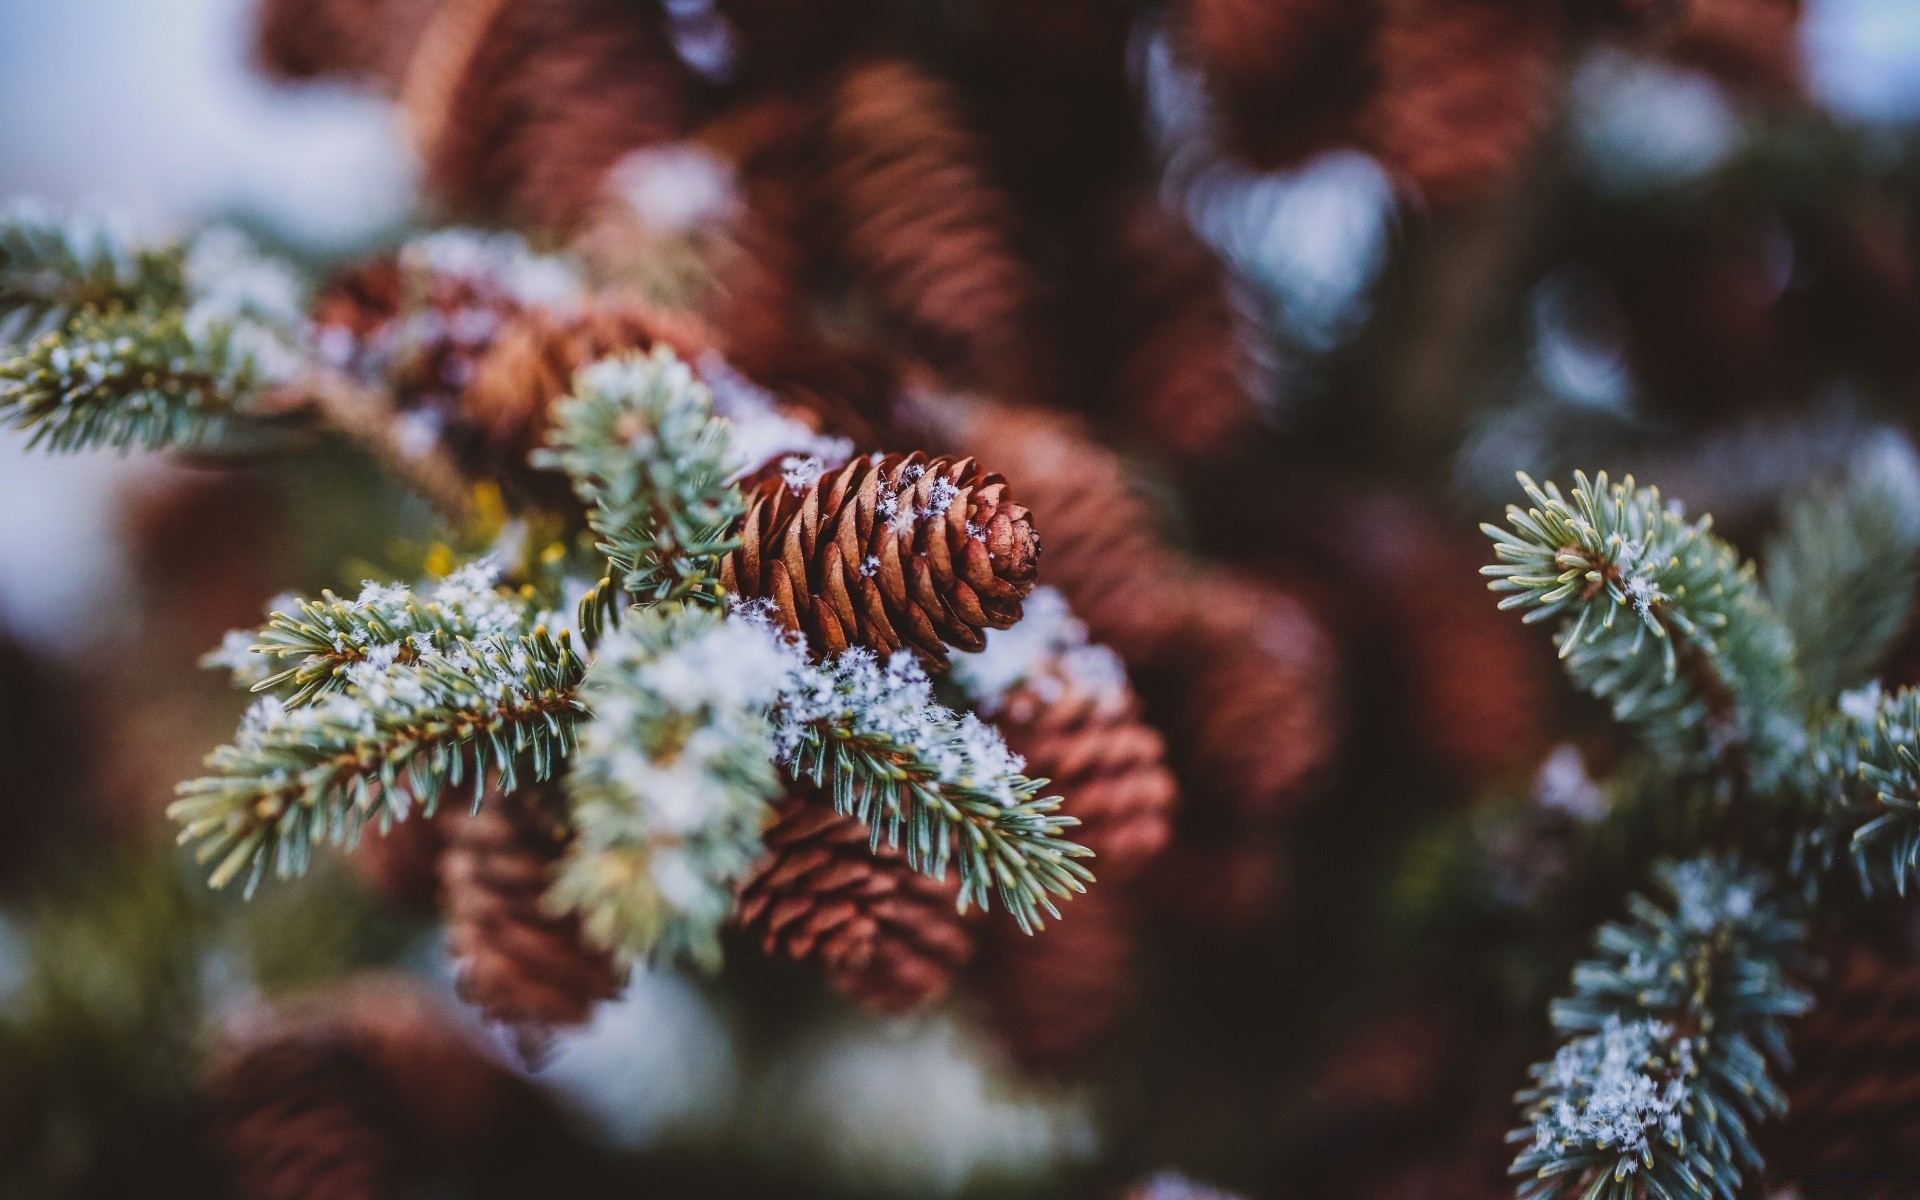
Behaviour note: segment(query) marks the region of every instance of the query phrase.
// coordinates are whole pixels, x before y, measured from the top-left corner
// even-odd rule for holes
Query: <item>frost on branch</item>
[[[575,837],[550,895],[555,904],[579,912],[586,936],[622,959],[687,957],[709,966],[718,964],[720,930],[732,910],[737,888],[758,855],[769,803],[779,792],[768,713],[803,663],[797,651],[761,626],[722,617],[713,610],[679,606],[637,613],[602,639],[582,693],[593,714],[584,728],[568,784]]]
[[[744,499],[730,481],[733,463],[728,424],[713,417],[711,393],[671,350],[661,345],[651,352],[605,360],[579,374],[573,394],[556,405],[551,448],[538,453],[535,464],[565,470],[588,511],[589,522],[611,564],[610,585],[597,590],[582,615],[582,629],[594,634],[611,610],[611,584],[642,600],[719,599],[718,561],[734,544],[729,530],[745,511]]]
[[[60,452],[99,446],[156,448],[215,437],[261,391],[290,381],[304,369],[299,288],[286,269],[257,255],[239,234],[214,229],[189,242],[145,246],[122,238],[104,224],[58,223],[24,209],[0,218],[0,335],[28,339],[0,357],[0,424],[29,433],[29,443]]]
[[[1533,507],[1508,506],[1509,530],[1484,524],[1499,563],[1483,568],[1493,591],[1508,592],[1500,607],[1525,609],[1527,622],[1560,618],[1555,642],[1574,682],[1610,704],[1615,718],[1631,725],[1647,744],[1682,770],[1731,769],[1764,790],[1782,779],[1805,744],[1792,639],[1758,588],[1753,568],[1711,532],[1711,518],[1688,522],[1678,505],[1665,504],[1656,489],[1635,487],[1631,478],[1616,486],[1602,472],[1594,481],[1579,473],[1570,495],[1520,476]]]
[[[1656,867],[1662,903],[1638,895],[1629,900],[1630,922],[1604,926],[1596,937],[1596,955],[1575,969],[1573,995],[1554,1004],[1553,1024],[1570,1037],[1551,1060],[1532,1068],[1533,1086],[1519,1094],[1529,1123],[1510,1137],[1524,1146],[1513,1166],[1523,1198],[1570,1197],[1611,1200],[1704,1195],[1734,1200],[1744,1177],[1760,1169],[1748,1125],[1784,1111],[1785,1099],[1769,1074],[1768,1063],[1785,1060],[1784,1018],[1806,1010],[1810,998],[1786,979],[1802,962],[1803,928],[1772,893],[1769,877],[1732,859],[1710,856]]]
[[[287,597],[275,601],[263,629],[231,633],[205,663],[234,670],[236,681],[260,692],[289,688],[280,698],[288,707],[298,707],[345,685],[347,667],[370,660],[380,665],[411,664],[451,650],[456,641],[512,637],[528,631],[537,617],[527,602],[492,585],[497,569],[488,559],[470,563],[419,590],[368,581],[351,601],[324,590],[318,600]]]
[[[936,702],[918,658],[901,650],[882,663],[872,652],[856,646],[820,667],[798,674],[775,720],[780,758],[794,771],[827,788],[838,810],[867,824],[874,838],[904,849],[911,865],[940,879],[951,864],[960,874],[959,904],[987,906],[995,895],[1024,929],[1038,926],[1040,910],[1059,915],[1052,899],[1081,891],[1092,875],[1078,860],[1091,852],[1060,836],[1077,821],[1058,812],[1058,797],[1040,798],[1044,783],[1020,774],[1024,764],[1007,750],[998,733],[971,714],[958,715]]]
[[[978,653],[955,654],[951,673],[972,704],[988,717],[996,715],[1015,688],[1031,688],[1042,701],[1056,701],[1068,687],[1096,698],[1122,700],[1128,687],[1125,666],[1112,648],[1091,642],[1085,624],[1073,615],[1063,595],[1052,587],[1039,587],[1026,599],[1024,617],[1011,628],[986,631],[986,648]]]
[[[550,779],[571,749],[581,707],[575,695],[585,668],[564,633],[556,639],[539,627],[523,637],[454,638],[449,645],[401,663],[396,653],[377,653],[343,667],[339,689],[299,708],[268,694],[255,703],[235,740],[207,757],[210,775],[182,784],[168,814],[181,825],[180,841],[197,843],[199,859],[216,863],[209,882],[218,888],[245,872],[249,893],[270,866],[283,877],[305,872],[315,843],[351,844],[370,821],[384,829],[419,805],[430,813],[448,788],[469,788],[476,802],[491,776],[508,792],[523,778]]]

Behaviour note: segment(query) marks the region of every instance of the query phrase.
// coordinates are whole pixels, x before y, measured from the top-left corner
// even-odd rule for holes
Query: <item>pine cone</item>
[[[1133,878],[1167,843],[1179,789],[1164,763],[1165,747],[1159,732],[1141,718],[1139,700],[1123,675],[1105,686],[1097,686],[1056,665],[1012,689],[994,710],[993,719],[1011,750],[1025,758],[1029,775],[1051,779],[1049,791],[1062,796],[1062,812],[1081,821],[1070,836],[1093,851],[1102,887]]]
[[[408,1184],[427,1166],[481,1164],[504,1130],[525,1131],[552,1117],[528,1086],[489,1060],[457,1033],[459,1021],[414,985],[394,979],[367,979],[345,984],[304,1004],[275,1013],[220,1052],[203,1085],[210,1151],[227,1168],[237,1200],[368,1200],[405,1195]]]
[[[570,391],[575,373],[601,358],[625,351],[644,351],[659,343],[669,344],[684,361],[693,362],[712,345],[709,335],[693,318],[630,301],[607,299],[588,303],[580,312],[561,317],[531,309],[506,324],[473,364],[470,378],[460,393],[462,416],[476,426],[488,460],[506,467],[523,466],[532,450],[544,443],[550,424],[549,413],[552,403]]]
[[[237,1200],[378,1200],[401,1195],[404,1155],[394,1105],[381,1074],[347,1035],[317,1033],[261,1044],[227,1064],[206,1086],[214,1117],[209,1135],[214,1153],[225,1165]]]
[[[992,1009],[995,1034],[1021,1067],[1040,1074],[1076,1073],[1096,1063],[1138,999],[1135,920],[1131,895],[1103,872],[1101,880],[1069,905],[1037,935],[1025,934],[1004,912],[991,915],[982,938],[981,982]]]
[[[257,59],[270,74],[286,80],[307,80],[327,75],[371,81],[390,94],[398,91],[415,44],[442,0],[265,0],[257,9]]]
[[[1151,693],[1169,714],[1162,726],[1172,747],[1176,773],[1192,799],[1221,805],[1257,821],[1284,814],[1298,804],[1333,753],[1337,737],[1334,652],[1326,634],[1299,599],[1271,583],[1223,570],[1212,570],[1195,577],[1187,596],[1189,619]]]
[[[1769,1130],[1767,1160],[1773,1178],[1818,1183],[1823,1176],[1860,1185],[1870,1179],[1920,1181],[1920,966],[1857,947],[1824,985],[1811,1012],[1797,1023],[1791,1034],[1793,1068],[1785,1082],[1789,1102],[1787,1119]]]
[[[766,856],[743,887],[736,919],[741,926],[763,939],[766,952],[820,965],[836,989],[870,1007],[889,1012],[904,1011],[945,994],[956,970],[971,957],[974,941],[955,908],[958,881],[938,882],[909,867],[903,854],[886,846],[872,850],[867,826],[838,814],[819,797],[801,796],[784,801],[765,837]]]
[[[1376,5],[1345,0],[1179,0],[1175,18],[1185,46],[1203,72],[1234,148],[1261,168],[1286,166],[1345,139],[1373,83],[1364,51],[1376,18]]]
[[[1803,6],[1800,0],[1679,0],[1680,15],[1663,41],[1666,52],[1679,61],[1708,70],[1729,83],[1761,93],[1789,96],[1800,89],[1802,74],[1799,51],[1799,21]]]
[[[962,122],[959,101],[944,84],[903,61],[880,61],[853,69],[832,88],[823,135],[824,168],[819,193],[830,207],[843,257],[886,311],[904,324],[933,362],[1001,395],[1028,395],[1037,386],[1028,335],[1037,286],[1016,250],[1017,214],[1009,198],[988,179],[985,149]]]
[[[509,1025],[528,1059],[538,1059],[553,1029],[585,1022],[596,1002],[619,994],[620,979],[606,955],[583,944],[577,918],[551,915],[541,903],[565,845],[564,829],[548,810],[540,792],[528,791],[489,801],[478,813],[450,815],[450,843],[440,865],[449,947],[458,966],[460,994],[488,1019]]]
[[[455,64],[416,63],[403,93],[422,137],[428,190],[457,211],[506,216],[524,227],[547,231],[571,229],[593,208],[609,168],[629,151],[678,137],[690,127],[700,81],[672,47],[659,6],[618,0],[512,0],[499,6],[468,53]]]
[[[357,876],[398,911],[424,915],[434,912],[439,891],[439,866],[447,844],[445,820],[437,813],[433,818],[417,812],[382,835],[377,829],[366,831],[347,860]]]
[[[1048,581],[1065,594],[1075,615],[1086,623],[1094,639],[1113,647],[1133,666],[1160,656],[1187,615],[1183,581],[1191,566],[1156,534],[1156,515],[1136,489],[1120,456],[1091,438],[1082,423],[1056,413],[943,394],[916,404],[906,417],[937,442],[991,460],[1008,473],[1047,531]]]
[[[1385,164],[1438,206],[1473,201],[1495,190],[1513,173],[1546,125],[1560,32],[1552,6],[1503,0],[1388,0],[1374,47],[1379,86],[1359,121],[1363,140]]]
[[[1150,195],[1126,205],[1112,233],[1106,263],[1093,282],[1094,298],[1105,302],[1110,314],[1102,357],[1115,363],[1114,399],[1123,414],[1156,446],[1191,458],[1225,454],[1250,431],[1258,416],[1257,392],[1264,394],[1271,387],[1251,349],[1257,336],[1251,321],[1235,304],[1226,270],[1210,250]]]
[[[775,477],[756,486],[738,533],[743,543],[723,561],[722,582],[740,595],[771,600],[782,624],[806,634],[814,652],[830,655],[859,644],[884,655],[909,645],[936,663],[945,663],[948,643],[969,651],[982,648],[985,628],[1008,628],[1021,617],[1021,601],[1033,588],[1040,543],[1026,509],[1010,500],[1004,478],[981,472],[972,458],[930,460],[919,453],[858,458],[802,488]]]

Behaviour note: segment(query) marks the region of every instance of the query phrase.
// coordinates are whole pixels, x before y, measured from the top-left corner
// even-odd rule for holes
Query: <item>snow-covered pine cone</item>
[[[1034,587],[1040,543],[1029,512],[1012,500],[1003,477],[981,471],[972,458],[928,458],[918,454],[861,456],[812,480],[792,472],[760,482],[749,495],[750,508],[737,530],[742,544],[722,562],[722,580],[741,596],[769,600],[781,624],[805,633],[813,650],[823,655],[862,645],[884,656],[909,645],[934,663],[946,663],[949,645],[971,651],[984,646],[984,629],[1010,627],[1021,618],[1021,601]]]
[[[956,971],[973,955],[973,937],[956,908],[957,880],[936,881],[910,868],[903,854],[884,845],[875,851],[866,825],[835,812],[820,796],[798,795],[783,802],[765,837],[766,855],[742,888],[736,921],[750,933],[761,938],[767,952],[820,966],[836,990],[870,1007],[889,1012],[904,1011],[946,993]]]
[[[608,957],[582,942],[578,919],[550,914],[541,903],[564,847],[564,829],[534,790],[490,800],[478,813],[450,815],[449,844],[440,866],[450,951],[458,966],[460,993],[488,1018],[512,1028],[524,1054],[536,1059],[553,1029],[585,1022],[596,1002],[617,995],[621,981]]]

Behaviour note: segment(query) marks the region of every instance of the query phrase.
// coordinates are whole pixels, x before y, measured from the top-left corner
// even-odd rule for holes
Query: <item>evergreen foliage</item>
[[[1610,704],[1613,714],[1678,769],[1696,771],[1722,767],[1764,790],[1782,779],[1804,746],[1797,709],[1800,686],[1789,634],[1760,591],[1754,569],[1711,532],[1711,518],[1688,522],[1678,505],[1664,504],[1657,490],[1610,482],[1603,472],[1594,481],[1579,473],[1570,496],[1521,476],[1533,508],[1508,507],[1509,530],[1485,524],[1499,563],[1485,568],[1493,590],[1508,593],[1500,607],[1526,609],[1525,621],[1562,619],[1555,643],[1575,684]]]
[[[1823,866],[1843,856],[1851,861],[1862,889],[1869,894],[1890,891],[1903,895],[1920,881],[1920,693],[1908,687],[1886,695],[1875,685],[1843,697],[1840,710],[1821,730],[1809,768],[1810,787],[1824,820],[1807,834],[1807,846]]]
[[[1629,902],[1630,922],[1605,925],[1595,938],[1596,955],[1574,970],[1574,995],[1553,1005],[1553,1026],[1570,1037],[1551,1060],[1531,1069],[1535,1085],[1520,1094],[1530,1123],[1512,1136],[1525,1144],[1512,1170],[1525,1177],[1521,1197],[1578,1197],[1595,1200],[1713,1196],[1731,1200],[1761,1164],[1750,1137],[1749,1122],[1785,1111],[1785,1098],[1769,1075],[1768,1063],[1785,1061],[1785,1018],[1806,1010],[1810,998],[1787,982],[1787,972],[1801,963],[1804,928],[1774,895],[1768,876],[1729,857],[1710,856],[1656,867],[1661,901],[1635,895]]]
[[[345,668],[345,685],[317,703],[292,708],[269,694],[256,703],[234,742],[216,749],[206,760],[213,774],[182,784],[169,813],[181,826],[180,841],[198,843],[199,860],[215,862],[209,883],[218,888],[245,872],[250,894],[269,865],[282,877],[304,872],[316,842],[353,843],[366,823],[404,820],[417,804],[430,814],[446,790],[466,786],[477,801],[492,778],[509,791],[523,778],[548,780],[571,749],[583,706],[576,694],[585,668],[564,632],[556,637],[539,627],[525,636],[454,640],[449,648],[402,661],[394,643]]]
[[[28,211],[0,219],[0,334],[11,347],[0,361],[0,424],[29,433],[29,444],[62,453],[99,446],[154,449],[215,439],[261,390],[290,381],[303,367],[297,347],[303,335],[296,285],[283,269],[258,257],[237,235],[215,230],[189,243],[142,246],[114,236],[105,226],[54,222]]]
[[[729,530],[745,511],[744,497],[728,478],[729,426],[713,416],[710,391],[671,350],[661,345],[650,353],[605,360],[580,372],[573,394],[556,405],[551,449],[538,453],[535,463],[564,470],[587,508],[589,522],[611,564],[610,583],[645,603],[695,599],[713,604],[723,595],[718,580],[718,561],[734,545]],[[611,610],[612,588],[603,584],[590,593],[580,615],[583,629],[593,637]]]

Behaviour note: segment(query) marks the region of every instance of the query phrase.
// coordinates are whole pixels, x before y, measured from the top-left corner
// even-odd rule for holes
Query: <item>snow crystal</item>
[[[1662,879],[1674,894],[1677,918],[1686,929],[1705,934],[1724,924],[1738,924],[1754,916],[1762,880],[1755,877],[1743,875],[1721,861],[1709,857],[1670,865],[1661,871]]]
[[[726,159],[699,144],[682,142],[644,148],[625,155],[610,171],[607,179],[612,189],[652,232],[662,235],[679,234],[703,224],[732,219],[742,208],[733,168]]]
[[[1559,1095],[1556,1101],[1540,1106],[1533,1123],[1536,1149],[1587,1145],[1619,1153],[1631,1171],[1653,1144],[1680,1138],[1689,1097],[1687,1083],[1695,1068],[1693,1041],[1675,1036],[1673,1028],[1652,1018],[1624,1024],[1616,1017],[1609,1017],[1601,1031],[1567,1042],[1537,1074],[1542,1088]]]
[[[790,458],[818,461],[820,474],[843,465],[853,454],[851,440],[819,434],[805,423],[783,414],[777,397],[739,373],[717,353],[710,350],[702,354],[696,364],[698,376],[711,392],[713,413],[731,423],[728,465],[734,479],[753,473],[767,463]]]
[[[780,465],[784,484],[792,494],[799,495],[826,473],[827,467],[822,459],[814,455],[803,456],[789,455],[781,460]]]
[[[1023,619],[1008,630],[987,630],[984,650],[954,655],[952,676],[979,710],[989,715],[999,712],[1012,690],[1025,685],[1045,701],[1057,700],[1070,687],[1108,703],[1119,703],[1126,696],[1127,678],[1124,664],[1110,648],[1090,642],[1086,626],[1073,615],[1063,595],[1052,587],[1039,587],[1025,600]]]
[[[202,656],[200,666],[210,669],[224,669],[230,672],[235,686],[250,687],[268,678],[272,672],[270,661],[266,656],[252,652],[252,648],[258,637],[257,630],[231,630],[223,636],[220,647]]]
[[[1860,687],[1847,691],[1838,698],[1837,705],[1841,713],[1857,722],[1870,725],[1878,720],[1883,696],[1881,685],[1877,679]]]
[[[585,279],[578,266],[565,258],[534,253],[521,237],[507,233],[486,233],[469,229],[449,228],[409,241],[399,253],[403,269],[472,280],[480,284],[498,286],[522,305],[565,311],[578,306],[585,291]]]

